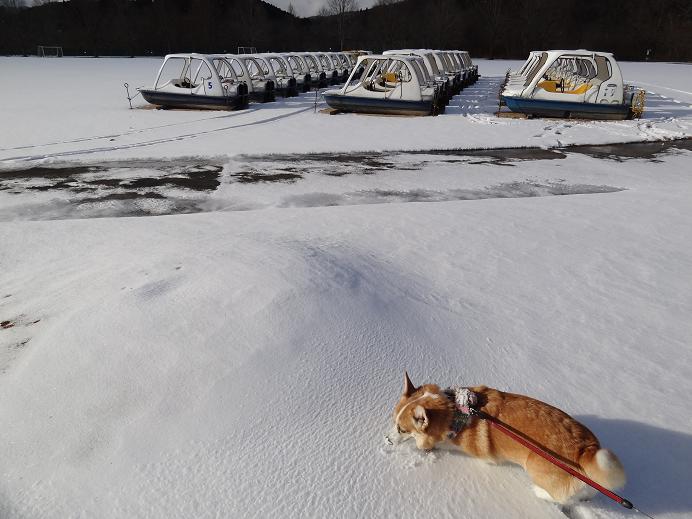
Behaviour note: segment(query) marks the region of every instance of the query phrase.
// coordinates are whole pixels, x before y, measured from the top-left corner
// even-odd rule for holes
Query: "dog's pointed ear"
[[[425,431],[429,424],[429,420],[425,409],[422,405],[417,405],[414,410],[413,414],[415,422],[415,426],[421,431]]]
[[[407,372],[405,370],[405,376],[403,392],[403,396],[409,397],[410,396],[415,392],[417,388],[414,386],[409,377]]]

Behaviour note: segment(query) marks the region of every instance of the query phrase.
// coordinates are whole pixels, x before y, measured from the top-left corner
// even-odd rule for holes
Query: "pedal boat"
[[[519,71],[510,73],[501,92],[501,100],[510,110],[532,116],[602,120],[621,120],[633,118],[638,112],[634,105],[639,101],[643,104],[643,92],[638,94],[624,85],[620,69],[611,53],[582,50],[552,50],[550,51],[533,51]]]
[[[213,59],[208,56],[199,54],[170,54],[165,57],[153,87],[139,89],[144,99],[151,104],[165,108],[210,109],[219,110],[233,110],[247,107],[249,98],[247,84],[239,79],[228,63],[221,59]]]
[[[331,89],[324,92],[324,99],[331,108],[339,111],[391,115],[437,115],[444,106],[438,96],[438,92],[434,85],[425,83],[425,75],[414,57],[399,55],[369,55],[361,56],[344,86],[338,89]],[[358,77],[360,67],[365,71]]]
[[[247,84],[249,96],[251,101],[263,103],[272,102],[276,100],[276,84],[269,76],[268,69],[265,74],[266,65],[261,59],[252,54],[227,54],[214,56],[214,58],[223,57],[225,61],[231,65],[233,71],[239,79]]]
[[[278,54],[263,53],[254,55],[257,62],[261,65],[265,77],[274,82],[275,88],[275,92],[282,97],[293,97],[299,94],[297,81],[287,60]]]
[[[438,89],[441,93],[442,102],[447,105],[453,96],[452,87],[453,78],[445,74],[438,68],[436,60],[431,50],[419,49],[399,49],[397,50],[388,50],[383,52],[384,55],[403,55],[412,56],[418,58],[418,63],[421,64],[434,83],[437,85]]]

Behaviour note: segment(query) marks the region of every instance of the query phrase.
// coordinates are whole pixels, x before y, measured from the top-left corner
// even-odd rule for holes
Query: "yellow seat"
[[[558,81],[550,80],[545,80],[537,84],[538,87],[550,92],[556,92],[557,90]]]
[[[549,92],[556,93],[560,93],[577,95],[584,94],[590,87],[590,83],[584,83],[577,87],[573,88],[568,84],[563,92],[558,86],[559,82],[551,80],[539,82],[537,86]]]

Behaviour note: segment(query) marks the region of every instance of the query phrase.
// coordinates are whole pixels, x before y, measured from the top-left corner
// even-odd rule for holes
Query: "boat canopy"
[[[233,72],[228,65],[216,62],[205,55],[193,53],[191,54],[171,54],[166,56],[154,83],[153,90],[161,90],[173,92],[183,91],[187,94],[192,94],[214,96],[224,96],[224,86],[238,81],[238,77]],[[218,72],[218,67],[227,68],[224,73]]]
[[[625,90],[620,69],[611,53],[583,50],[551,50],[547,51],[532,51],[528,58],[518,70],[510,73],[502,95],[534,99],[563,100],[591,103],[623,104]]]

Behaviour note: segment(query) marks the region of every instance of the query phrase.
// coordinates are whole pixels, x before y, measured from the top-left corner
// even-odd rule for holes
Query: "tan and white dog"
[[[405,372],[404,391],[393,413],[398,433],[413,436],[419,449],[431,450],[440,442],[449,441],[469,455],[493,462],[513,462],[523,467],[532,479],[537,497],[563,503],[591,497],[595,490],[491,426],[488,421],[474,416],[461,415],[458,404],[450,393],[431,383],[416,388]],[[589,429],[562,411],[541,401],[526,396],[504,392],[484,386],[468,387],[476,398],[475,408],[495,418],[573,468],[610,490],[622,487],[626,481],[624,468],[614,453],[600,447],[599,441]]]

